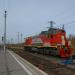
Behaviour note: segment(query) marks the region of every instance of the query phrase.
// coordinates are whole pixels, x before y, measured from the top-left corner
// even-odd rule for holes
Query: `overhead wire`
[[[60,13],[53,17],[56,19],[61,19],[63,18],[58,18],[64,15],[69,13],[69,11],[72,12],[71,9],[72,11],[75,7],[75,5],[74,5],[69,8],[65,10],[61,13]],[[75,23],[75,21],[71,21],[63,24],[68,25]],[[68,18],[70,15],[67,16],[67,17]],[[65,17],[64,16],[64,18],[65,18]]]
[[[75,21],[73,21],[65,23],[65,25],[67,25],[75,23]]]
[[[71,6],[71,7],[66,9],[62,12],[54,16],[53,18],[57,19],[57,18],[62,16],[70,11],[70,13],[72,9],[75,8],[75,5]]]
[[[68,16],[66,18],[70,17],[70,14],[68,15],[68,13],[73,12],[71,10],[73,10],[75,8],[75,5],[72,6],[70,8],[68,8],[62,12],[53,17],[53,19],[58,20],[62,19],[62,17],[63,15],[67,14]],[[64,23],[65,26],[67,26],[67,25],[73,25],[75,23],[75,21],[71,21],[66,23]],[[73,15],[73,14],[72,15]],[[65,18],[65,17],[64,17]],[[60,25],[61,25],[61,24]],[[63,24],[62,25],[63,25]]]
[[[54,16],[53,19],[56,19],[59,20],[63,18],[58,18],[64,15],[70,11],[72,12],[71,9],[72,11],[74,7],[75,9],[75,5],[72,6],[66,9],[62,12]],[[69,14],[69,16],[70,16],[70,15]],[[67,17],[68,17],[68,16],[67,15]]]

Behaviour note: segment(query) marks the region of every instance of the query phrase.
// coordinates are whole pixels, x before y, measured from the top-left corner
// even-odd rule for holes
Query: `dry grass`
[[[73,55],[75,55],[75,37],[73,37],[71,42],[72,44],[73,51]]]

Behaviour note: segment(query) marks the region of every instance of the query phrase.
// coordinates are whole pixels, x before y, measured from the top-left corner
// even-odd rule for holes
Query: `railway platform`
[[[7,49],[5,53],[3,49],[0,49],[0,75],[49,75],[47,74],[33,65],[24,59],[19,56],[13,52],[8,50]]]

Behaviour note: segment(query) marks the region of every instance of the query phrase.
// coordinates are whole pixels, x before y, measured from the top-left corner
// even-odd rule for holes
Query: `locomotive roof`
[[[57,28],[49,28],[48,31],[42,31],[41,34],[55,34],[59,32],[65,32],[65,30]]]

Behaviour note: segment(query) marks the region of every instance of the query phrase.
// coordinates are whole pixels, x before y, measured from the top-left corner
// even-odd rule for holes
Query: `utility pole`
[[[11,38],[11,44],[13,44],[13,38]]]
[[[22,36],[23,36],[21,32],[21,44],[22,42]]]
[[[7,11],[5,9],[5,15],[4,13],[5,20],[4,31],[4,52],[6,52],[6,21],[7,15]]]
[[[49,24],[50,22],[50,28],[53,28],[53,24],[55,24],[55,22],[53,21],[48,21]]]
[[[19,31],[18,33],[18,45],[19,43]]]

